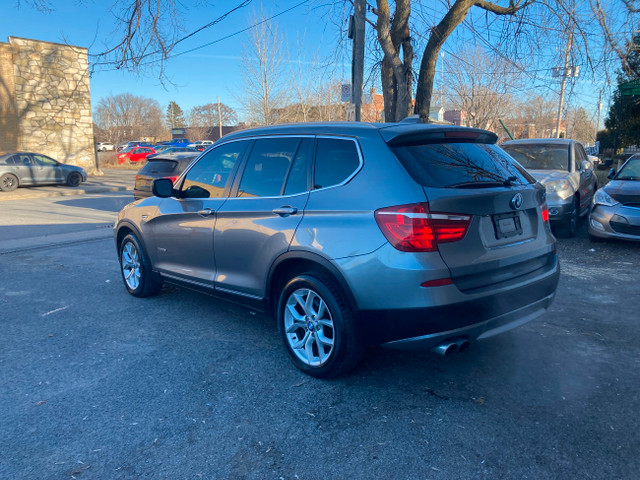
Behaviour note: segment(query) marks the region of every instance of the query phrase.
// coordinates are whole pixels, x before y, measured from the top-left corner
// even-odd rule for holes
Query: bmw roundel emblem
[[[518,193],[512,198],[510,202],[510,206],[513,210],[517,210],[521,208],[523,203],[523,197],[521,193]]]

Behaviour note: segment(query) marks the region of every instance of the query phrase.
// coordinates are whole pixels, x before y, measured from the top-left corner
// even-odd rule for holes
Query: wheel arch
[[[148,255],[148,249],[142,236],[139,230],[136,226],[129,222],[123,220],[117,227],[116,232],[114,238],[116,245],[117,251],[119,252],[122,241],[128,234],[133,233],[137,238],[140,243]]]
[[[271,266],[267,279],[266,290],[266,311],[275,318],[276,311],[279,295],[279,291],[285,284],[290,279],[301,273],[310,272],[317,272],[323,275],[328,276],[337,284],[344,296],[351,311],[358,309],[357,303],[349,286],[346,280],[337,267],[327,259],[319,255],[313,253],[301,251],[290,251],[278,257]]]

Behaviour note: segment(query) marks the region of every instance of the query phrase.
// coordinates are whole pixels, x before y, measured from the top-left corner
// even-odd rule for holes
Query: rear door
[[[438,246],[439,252],[450,270],[454,282],[459,289],[467,291],[503,282],[542,267],[548,259],[550,237],[543,222],[541,207],[544,197],[544,189],[534,184],[534,179],[495,145],[478,143],[455,143],[397,145],[393,150],[415,180],[423,186],[428,202],[428,208],[432,215],[446,220],[468,222],[468,229],[463,239],[452,242],[441,242]]]
[[[262,138],[255,140],[239,177],[236,181],[230,199],[219,209],[214,240],[217,269],[216,280],[217,293],[230,293],[258,300],[265,296],[266,275],[275,258],[288,250],[294,234],[301,220],[309,194],[309,181],[308,168],[313,141],[312,137],[290,137]]]

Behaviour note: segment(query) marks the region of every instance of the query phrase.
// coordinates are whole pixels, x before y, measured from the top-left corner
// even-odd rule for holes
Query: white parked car
[[[210,140],[202,140],[191,143],[187,145],[188,147],[197,148],[202,151],[203,150],[207,148],[211,145],[213,145],[214,142]]]
[[[97,144],[97,150],[100,151],[113,151],[115,150],[115,146],[113,143],[109,142],[101,142]]]

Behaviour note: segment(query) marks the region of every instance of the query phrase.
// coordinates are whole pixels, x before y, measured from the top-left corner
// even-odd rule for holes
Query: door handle
[[[273,209],[273,213],[274,213],[282,217],[287,217],[291,215],[293,215],[297,213],[297,208],[288,206],[284,206],[282,207]]]
[[[215,212],[213,210],[209,208],[204,208],[206,209],[200,210],[196,213],[202,217],[206,217],[211,215]]]

